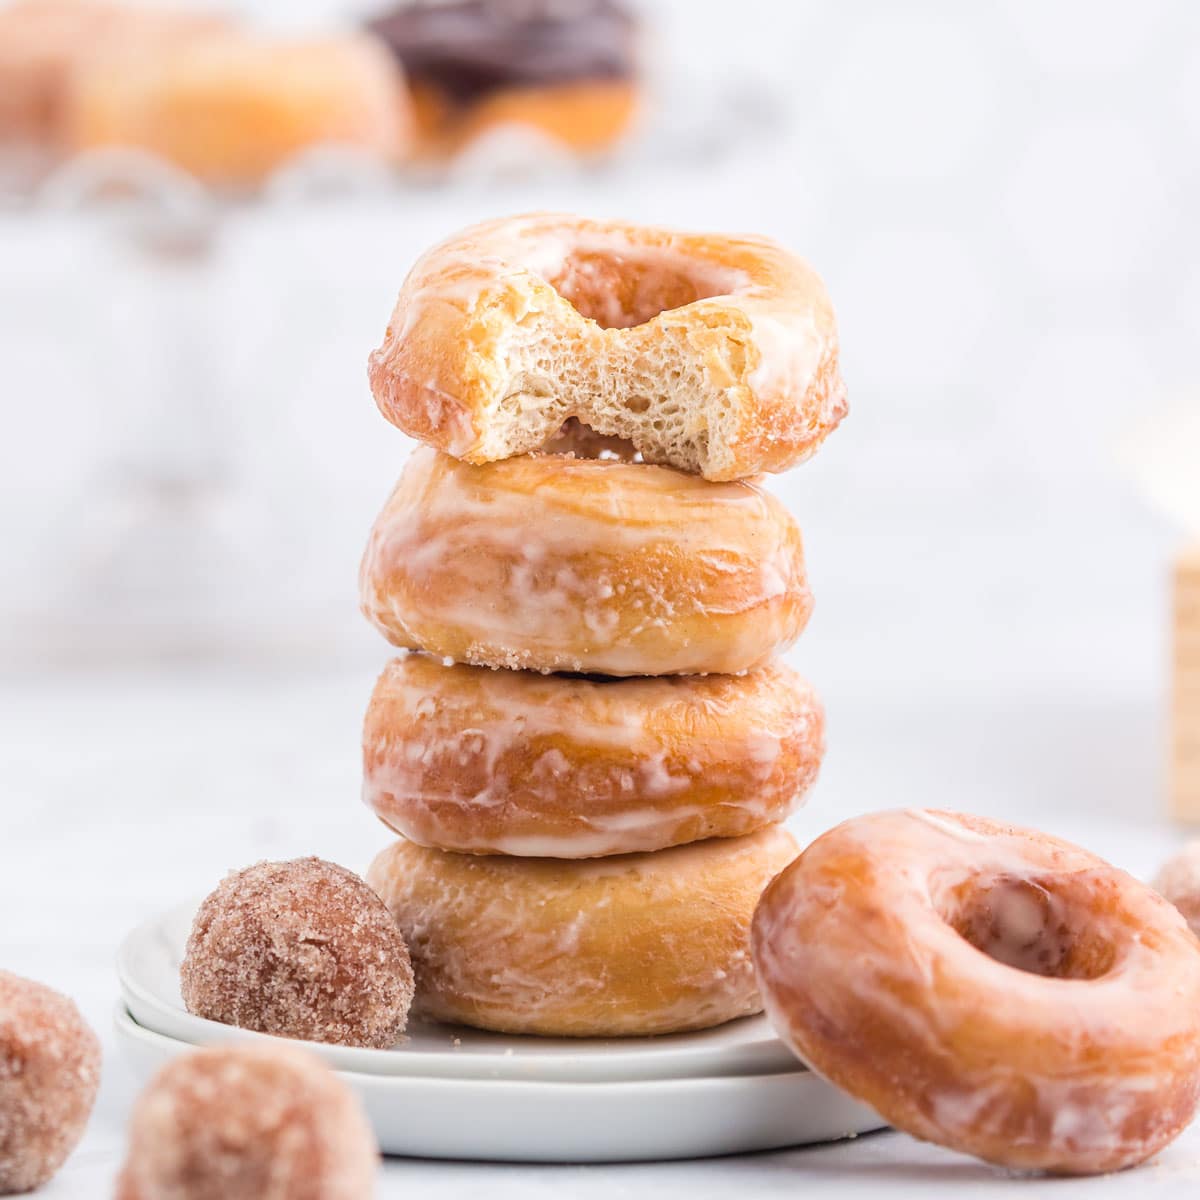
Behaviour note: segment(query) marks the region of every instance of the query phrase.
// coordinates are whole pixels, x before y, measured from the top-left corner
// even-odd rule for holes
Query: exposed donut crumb
[[[300,1047],[256,1043],[201,1049],[168,1063],[150,1082],[135,1104],[129,1131],[129,1151],[117,1188],[117,1200],[364,1200],[372,1194],[378,1156],[376,1141],[355,1095],[330,1069]]]
[[[198,1016],[252,1030],[311,1041],[384,1049],[394,1045],[405,1029],[413,992],[413,977],[407,945],[387,908],[361,878],[344,868],[314,857],[283,862],[263,862],[229,875],[203,903],[196,916],[181,969],[181,991],[188,1010]]]
[[[1193,933],[1200,937],[1200,839],[1186,845],[1162,867],[1153,884],[1156,890],[1179,910],[1186,920]]]
[[[92,1109],[100,1081],[101,1053],[99,1041],[70,999],[39,983],[0,970],[0,1194],[17,1194],[33,1190],[51,1179],[81,1138]]]

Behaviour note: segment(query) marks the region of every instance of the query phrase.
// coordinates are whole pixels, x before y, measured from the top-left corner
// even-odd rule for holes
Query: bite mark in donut
[[[474,464],[536,451],[572,416],[601,434],[629,440],[648,462],[670,465],[718,481],[783,470],[810,456],[846,413],[845,388],[839,372],[836,324],[823,284],[808,265],[766,238],[694,234],[632,224],[543,214],[499,220],[469,229],[425,254],[406,278],[382,346],[370,358],[369,375],[376,400],[385,417],[412,436]]]

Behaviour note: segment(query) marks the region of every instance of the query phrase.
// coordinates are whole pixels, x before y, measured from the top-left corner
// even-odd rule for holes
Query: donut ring
[[[764,662],[790,645],[804,628],[811,610],[799,528],[781,504],[752,483],[712,484],[665,468],[612,461],[536,455],[474,467],[423,447],[414,452],[372,531],[360,574],[362,612],[396,645],[478,665],[530,670],[587,672],[619,676],[741,672]]]
[[[671,465],[719,481],[784,470],[809,457],[847,412],[834,315],[822,282],[807,264],[765,237],[684,233],[625,222],[588,220],[564,214],[536,214],[497,220],[470,228],[432,249],[416,263],[403,286],[383,342],[368,363],[372,389],[382,414],[406,433],[460,459],[479,464],[535,451],[571,416],[601,433],[628,439],[648,462]]]
[[[1179,914],[1147,887],[1080,848],[1047,836],[978,817],[924,810],[886,812],[848,821],[821,837],[765,891],[754,920],[753,951],[767,1010],[780,1034],[808,1065],[909,1133],[1004,1166],[1076,1174],[1107,1172],[1143,1161],[1171,1141],[1192,1118],[1200,1091],[1200,947]]]
[[[712,840],[645,854],[581,861],[452,854],[398,840],[377,857],[365,877],[392,911],[410,949],[417,984],[413,1011],[431,1019],[513,1034],[569,1037],[650,1035],[701,1029],[762,1010],[749,952],[749,930],[754,907],[765,885],[797,852],[793,837],[774,825],[744,838]]]
[[[80,75],[72,100],[68,133],[76,150],[128,145],[154,153],[207,182],[234,187],[255,185],[302,152],[320,146],[349,146],[379,160],[393,160],[409,138],[402,78],[386,50],[369,37],[343,36],[303,40],[267,39],[232,33],[175,43],[158,55],[112,55]]]
[[[392,660],[379,678],[367,714],[364,731],[364,799],[391,829],[420,844],[458,852],[575,859],[653,850],[712,837],[737,837],[787,818],[815,779],[824,749],[824,712],[812,688],[787,667],[773,663],[743,676],[671,677],[604,681],[446,665],[419,653]]]

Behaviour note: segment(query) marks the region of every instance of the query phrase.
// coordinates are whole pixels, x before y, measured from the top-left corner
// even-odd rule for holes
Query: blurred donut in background
[[[152,56],[130,53],[108,55],[81,74],[72,97],[68,121],[70,142],[77,151],[109,146],[131,146],[156,154],[208,183],[236,188],[255,185],[302,151],[319,146],[349,147],[388,161],[400,157],[410,136],[401,74],[387,52],[370,38],[358,35],[284,40],[230,32],[173,45]]]
[[[636,116],[640,92],[637,59],[638,25],[632,14],[614,0],[450,0],[440,3],[407,3],[370,21],[367,28],[385,43],[402,66],[409,81],[422,152],[433,155],[454,153],[491,129],[507,124],[532,127],[578,152],[597,152],[610,146],[629,130]]]
[[[156,56],[162,46],[218,31],[227,25],[223,17],[190,11],[143,8],[99,0],[17,0],[0,6],[0,141],[21,141],[58,146],[63,140],[68,100],[79,72],[96,60],[118,49],[125,53]]]

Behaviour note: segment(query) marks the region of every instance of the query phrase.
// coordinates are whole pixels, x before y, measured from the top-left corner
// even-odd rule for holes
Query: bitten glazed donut
[[[657,1034],[704,1028],[762,1010],[748,945],[750,919],[763,886],[796,854],[795,840],[778,826],[741,838],[706,841],[653,853],[573,862],[544,859],[467,856],[423,848],[401,840],[379,854],[366,877],[391,908],[412,951],[417,984],[414,1010],[435,1019],[509,1033],[554,1036],[616,1036]]]
[[[236,187],[256,184],[304,150],[326,145],[352,147],[386,161],[397,156],[407,137],[403,105],[397,99],[403,84],[387,51],[366,36],[283,41],[233,34],[177,44],[154,56],[113,55],[80,76],[70,112],[70,137],[77,150],[116,145],[136,147],[157,154],[207,182]]]
[[[977,817],[925,810],[883,812],[846,822],[816,840],[765,892],[754,919],[753,950],[767,1011],[780,1034],[806,1063],[902,1130],[1008,1167],[1081,1174],[1111,1171],[1140,1162],[1168,1144],[1192,1119],[1200,1092],[1200,947],[1180,915],[1155,892],[1091,854],[1049,836]]]
[[[615,461],[534,455],[476,467],[421,447],[410,458],[370,537],[360,576],[363,613],[396,645],[478,665],[546,671],[590,672],[616,676],[740,672],[760,664],[792,644],[807,622],[812,606],[797,523],[778,501],[750,482],[712,484],[667,468]]]
[[[598,432],[628,439],[648,462],[667,464],[720,481],[784,470],[811,455],[847,412],[834,316],[822,282],[807,264],[766,238],[696,234],[553,213],[502,219],[471,228],[428,251],[407,276],[381,347],[370,356],[369,373],[375,398],[384,416],[410,435],[457,457],[477,464],[535,451],[573,416]]]
[[[364,727],[364,798],[392,829],[423,845],[465,853],[580,858],[648,851],[708,838],[740,836],[787,818],[815,779],[824,749],[824,710],[810,686],[787,667],[773,663],[742,676],[670,677],[605,681],[447,665],[429,655],[413,654],[392,661],[378,678]]]

